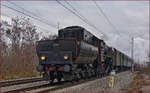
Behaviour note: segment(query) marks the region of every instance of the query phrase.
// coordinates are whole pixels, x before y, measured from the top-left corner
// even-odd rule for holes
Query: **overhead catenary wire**
[[[27,10],[22,7],[21,7],[14,3],[10,1],[6,1],[20,8],[24,11],[28,12],[34,16],[36,17],[40,17],[31,12]],[[70,4],[65,0],[65,1],[69,6],[73,7],[71,8],[76,11],[77,12],[78,12],[78,14],[88,22],[86,19],[87,18],[84,18],[73,6],[70,5],[72,4]]]
[[[10,1],[6,1],[13,5],[23,10],[23,14],[24,12],[25,11],[31,14],[36,17],[42,19],[43,20],[45,19],[43,19],[39,16],[38,16],[35,14],[29,11],[18,5]],[[36,26],[44,31],[49,32],[50,32],[50,31],[46,29],[36,25]],[[44,24],[45,24],[45,23],[44,22]]]
[[[81,17],[83,18],[81,19],[83,19],[89,24],[96,28],[96,30],[100,30],[94,25],[85,17],[74,7],[66,0],[64,0],[67,4],[68,5]],[[104,35],[104,34],[103,33],[103,35]]]
[[[76,13],[86,21],[89,23],[90,23],[87,18],[85,18],[82,14],[78,12],[78,10],[71,5],[68,1],[64,0]]]
[[[99,32],[100,30],[101,32],[106,39],[107,37],[107,35],[106,35],[99,29],[95,26],[86,21],[85,19],[80,16],[75,12],[71,10],[71,9],[67,7],[59,1],[57,0],[56,1],[56,2],[66,9],[77,17],[85,23],[93,28],[97,31]]]
[[[51,27],[56,28],[58,27],[50,24],[44,21],[44,22],[42,18],[32,13],[33,13],[15,4],[15,3],[8,1],[10,3],[18,7],[18,8],[21,8],[22,10],[25,11],[25,12],[19,11],[19,10],[15,9],[5,5],[2,5],[10,9],[7,7],[20,13],[30,17],[43,23],[47,24],[47,25],[50,25]],[[81,20],[84,21],[86,24],[90,25],[92,27],[97,30],[100,31],[97,27],[90,23],[84,16],[81,15],[73,6],[71,6],[72,5],[67,2],[68,5],[71,6],[74,11],[73,11],[70,9],[74,15],[75,15],[80,18]],[[30,15],[25,13],[26,12],[30,13]],[[103,35],[106,37],[106,35],[104,35],[104,33],[102,33]],[[66,7],[68,10],[69,8]],[[31,16],[31,13],[33,16]],[[76,12],[78,13],[77,15]],[[76,11],[75,13],[74,11]],[[40,20],[39,18],[41,18]],[[59,1],[58,1],[60,3]],[[35,16],[33,17],[33,16]],[[57,0],[56,0],[57,1]],[[63,4],[62,4],[63,5]],[[42,19],[42,20],[41,20]]]
[[[2,6],[6,7],[12,10],[22,14],[31,18],[45,24],[53,28],[57,29],[57,27],[42,20],[38,18],[32,16],[23,12],[13,8],[6,5],[2,4]]]
[[[29,11],[26,9],[20,6],[19,6],[16,4],[10,1],[6,1],[9,3],[23,10],[23,13],[25,11],[26,12],[37,18],[38,18],[46,23],[47,23],[56,28],[56,25],[52,24],[53,23],[48,22],[43,18],[41,16],[37,16],[39,15],[32,13],[34,12]]]
[[[93,0],[94,3],[99,11],[99,14],[103,13],[102,14],[106,19],[107,21],[113,28],[117,33],[119,35],[120,35],[119,31],[117,29],[110,20],[101,8],[95,0]]]
[[[36,17],[39,15],[36,15],[33,13],[29,11],[18,5],[14,3],[9,0],[7,0],[7,2],[23,10],[24,11],[25,11],[31,14]]]
[[[29,11],[18,5],[14,3],[9,0],[7,0],[7,2],[23,10],[23,13],[25,11],[36,17],[40,17],[39,16]]]
[[[84,22],[89,25],[93,27],[94,26],[90,24],[86,21],[84,20],[86,19],[84,19],[80,16],[77,14],[75,14],[77,13],[71,10],[71,9],[67,7],[59,1],[57,0],[56,0],[58,3],[59,4],[62,6],[70,12],[76,16]],[[93,28],[98,29],[96,27]]]
[[[37,28],[44,30],[42,31],[51,32],[49,30],[45,29],[40,26],[36,25],[36,27],[39,27]],[[11,18],[10,15],[5,15],[7,16]]]

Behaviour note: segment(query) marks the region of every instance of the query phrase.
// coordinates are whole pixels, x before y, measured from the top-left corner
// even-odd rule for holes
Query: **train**
[[[37,67],[37,71],[42,73],[44,79],[50,81],[50,83],[53,83],[56,78],[59,83],[62,79],[65,81],[77,81],[81,79],[86,79],[92,77],[101,77],[101,76],[109,74],[112,70],[114,70],[118,72],[128,70],[130,70],[132,65],[133,60],[128,56],[116,49],[107,45],[104,41],[104,40],[100,39],[84,28],[80,26],[71,26],[58,30],[58,36],[56,39],[52,40],[40,40],[36,42],[36,48],[37,54],[39,61],[39,63]]]

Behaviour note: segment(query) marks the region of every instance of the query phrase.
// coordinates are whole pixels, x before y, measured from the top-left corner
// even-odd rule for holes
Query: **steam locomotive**
[[[59,30],[58,32],[58,36],[59,37],[54,40],[41,40],[36,42],[36,47],[37,53],[39,60],[39,64],[37,67],[37,71],[39,72],[43,72],[43,78],[50,81],[50,83],[53,83],[55,78],[56,79],[57,79],[59,83],[63,78],[64,80],[65,81],[70,81],[84,79],[94,76],[98,77],[109,73],[112,69],[116,69],[118,71],[126,70],[131,68],[132,63],[132,59],[127,56],[116,49],[108,46],[104,41],[98,38],[92,34],[84,28],[80,26],[71,26]]]

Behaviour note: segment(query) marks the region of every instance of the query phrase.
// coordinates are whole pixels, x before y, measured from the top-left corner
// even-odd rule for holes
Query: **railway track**
[[[30,93],[38,93],[50,91],[54,91],[60,89],[69,87],[81,84],[87,82],[97,79],[101,79],[99,78],[94,77],[84,80],[80,80],[77,82],[73,81],[75,82],[67,82],[63,81],[60,83],[59,83],[55,81],[53,85],[50,85],[48,81],[47,83],[45,80],[45,82],[38,85],[39,84],[34,84],[34,86],[30,86],[22,87],[10,90],[3,91],[4,93],[8,93],[12,92],[12,93],[20,91],[22,91]],[[104,78],[103,76],[102,78]]]
[[[50,87],[46,86],[48,87],[42,87],[37,89],[29,90],[28,90],[24,92],[31,93],[50,93],[50,92],[54,93],[52,92],[56,93],[54,92],[59,93],[65,93],[63,90],[63,89],[66,90],[73,87],[74,86],[80,85],[81,84],[88,83],[88,82],[100,79],[106,79],[107,78],[108,80],[109,76],[110,75],[106,75],[102,77],[92,77],[88,79],[84,80],[82,80],[82,79],[77,82],[73,81],[75,82],[64,82],[61,84],[53,86],[48,86]],[[122,72],[118,72],[120,73],[116,73],[118,74],[122,73]],[[123,71],[123,74],[125,72],[127,71]]]
[[[31,87],[30,84],[28,84],[24,85],[26,84],[19,86],[18,85],[13,88],[15,89],[8,87],[7,88],[2,90],[3,93],[14,93],[22,91],[30,90],[39,88],[48,86],[49,84],[45,82],[43,83],[42,81],[41,84],[34,83],[34,85],[31,84]],[[39,81],[39,83],[40,83],[40,82]]]
[[[40,77],[31,77],[33,78],[28,78],[20,79],[12,80],[0,81],[1,87],[3,87],[15,85],[28,83],[40,81],[44,80]]]
[[[100,79],[98,78],[90,78],[92,79],[81,80],[77,82],[63,82],[60,84],[59,85],[57,84],[53,86],[42,87],[37,89],[30,90],[26,90],[27,93],[40,93],[49,92],[53,92],[53,91],[65,88],[68,88],[73,86],[80,85],[80,84],[89,82],[93,80]],[[104,78],[104,77],[103,76],[103,78]]]
[[[92,77],[88,79],[84,80],[85,79],[82,79],[77,82],[78,81],[71,82],[67,82],[63,81],[60,83],[59,83],[56,81],[55,80],[53,85],[50,85],[48,81],[41,80],[37,78],[37,82],[35,77],[33,81],[31,80],[33,79],[27,79],[26,83],[25,81],[19,80],[18,85],[13,85],[16,83],[14,83],[10,86],[6,86],[1,88],[3,93],[8,93],[12,92],[12,93],[21,91],[31,93],[37,93],[46,92],[50,91],[50,92],[61,89],[70,87],[84,83],[98,79],[102,79],[103,78],[108,77],[108,74],[107,76],[99,77]],[[26,84],[23,83],[24,81]],[[22,84],[21,82],[22,81]],[[36,82],[33,82],[34,81]]]

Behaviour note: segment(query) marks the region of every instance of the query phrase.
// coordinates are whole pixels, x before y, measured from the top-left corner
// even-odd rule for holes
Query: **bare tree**
[[[11,40],[12,44],[12,51],[14,54],[18,54],[19,52],[20,51],[24,49],[24,48],[28,46],[29,47],[34,46],[35,41],[39,39],[39,35],[36,31],[36,27],[31,23],[29,18],[21,17],[15,17],[17,18],[13,18],[12,21],[12,28],[11,30],[7,30],[6,33],[8,38]]]
[[[6,42],[8,41],[6,41],[6,37],[5,37],[8,29],[6,29],[4,25],[8,25],[8,23],[4,21],[2,21],[1,25],[0,23],[1,36],[1,41],[2,51],[2,55],[8,55],[8,46]]]

